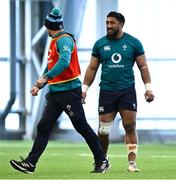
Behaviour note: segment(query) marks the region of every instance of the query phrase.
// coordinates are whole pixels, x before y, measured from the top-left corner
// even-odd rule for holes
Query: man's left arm
[[[59,53],[59,57],[58,61],[51,70],[50,70],[46,73],[38,80],[37,79],[37,84],[40,85],[45,84],[49,78],[50,79],[51,79],[60,74],[69,66],[71,58],[71,53],[73,49],[74,46],[73,41],[71,38],[67,37],[62,37],[58,43],[57,41],[57,48]]]
[[[147,102],[150,102],[154,100],[154,96],[151,85],[151,78],[149,70],[146,59],[145,54],[141,55],[136,57],[136,62],[141,74],[141,77],[144,83],[145,87],[146,90],[144,95]]]

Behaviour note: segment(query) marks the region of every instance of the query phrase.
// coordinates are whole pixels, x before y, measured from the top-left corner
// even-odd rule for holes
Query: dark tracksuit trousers
[[[85,116],[84,110],[83,109],[81,100],[82,96],[81,88],[77,88],[72,90],[60,92],[50,93],[47,94],[46,97],[47,102],[44,110],[43,115],[37,127],[37,136],[34,142],[32,149],[27,158],[28,161],[35,165],[45,149],[47,145],[51,131],[56,122],[63,111],[68,115],[74,127],[78,133],[82,135],[82,136],[85,140],[90,148],[94,156],[95,162],[102,160],[106,159],[105,158],[100,142],[97,136],[90,126],[87,122]]]

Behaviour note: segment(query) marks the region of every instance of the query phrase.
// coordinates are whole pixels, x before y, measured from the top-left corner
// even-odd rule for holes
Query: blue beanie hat
[[[51,12],[52,13],[50,13],[46,16],[44,24],[46,27],[47,28],[53,30],[59,30],[64,28],[62,16],[62,14],[61,14],[59,9],[57,8],[53,8]]]

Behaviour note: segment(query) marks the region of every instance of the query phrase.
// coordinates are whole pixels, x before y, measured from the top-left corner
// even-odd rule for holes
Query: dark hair
[[[110,13],[106,16],[109,17],[114,17],[121,23],[125,24],[125,18],[122,14],[115,11],[110,11],[112,12],[108,12]]]

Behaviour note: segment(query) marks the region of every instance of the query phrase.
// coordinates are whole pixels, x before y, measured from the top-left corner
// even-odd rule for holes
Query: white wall
[[[5,0],[0,0],[0,21],[1,25],[0,30],[0,57],[9,57],[10,50],[9,47],[9,1],[7,0],[3,1]]]
[[[176,58],[175,44],[176,40],[176,34],[175,36],[176,29],[176,25],[175,21],[176,13],[175,9],[176,5],[176,0],[119,0],[119,11],[124,15],[126,19],[126,23],[124,27],[124,30],[132,34],[137,37],[143,42],[148,58]]]
[[[146,53],[148,59],[158,58],[159,59],[167,59],[167,61],[148,61],[149,67],[151,72],[153,88],[156,97],[154,102],[149,104],[145,102],[143,95],[144,93],[144,87],[138,70],[135,66],[136,80],[136,85],[138,97],[138,117],[149,118],[166,118],[166,120],[170,118],[176,118],[175,104],[176,100],[176,85],[175,81],[176,73],[175,69],[176,65],[176,53],[175,47],[176,37],[175,33],[176,31],[176,24],[174,20],[176,16],[175,8],[176,4],[176,0],[119,0],[119,12],[125,15],[126,21],[124,30],[129,33],[140,39],[144,46]],[[83,48],[91,48],[96,40],[96,1],[88,0],[82,30],[78,44],[78,47]],[[0,20],[1,24],[0,33],[0,57],[9,57],[9,0],[4,1],[0,0]],[[98,113],[97,111],[98,101],[99,79],[98,76],[88,92],[87,102],[84,106],[87,118],[89,122],[93,127],[97,127],[98,123]],[[5,82],[1,88],[0,99],[0,108],[1,110],[9,96],[9,79],[8,72],[10,66],[1,62],[0,71],[0,82]],[[83,80],[83,77],[91,56],[91,52],[87,52],[83,53],[79,52],[79,57],[81,64],[82,73],[81,80]],[[151,129],[155,125],[155,121],[149,121]],[[67,123],[62,123],[63,127],[72,127],[72,125],[68,126],[67,121],[63,120]],[[176,128],[172,121],[172,123],[166,123],[172,125],[172,128]],[[169,127],[163,123],[162,127]],[[175,59],[174,61],[169,61],[169,59]],[[144,123],[142,129],[147,125]]]

